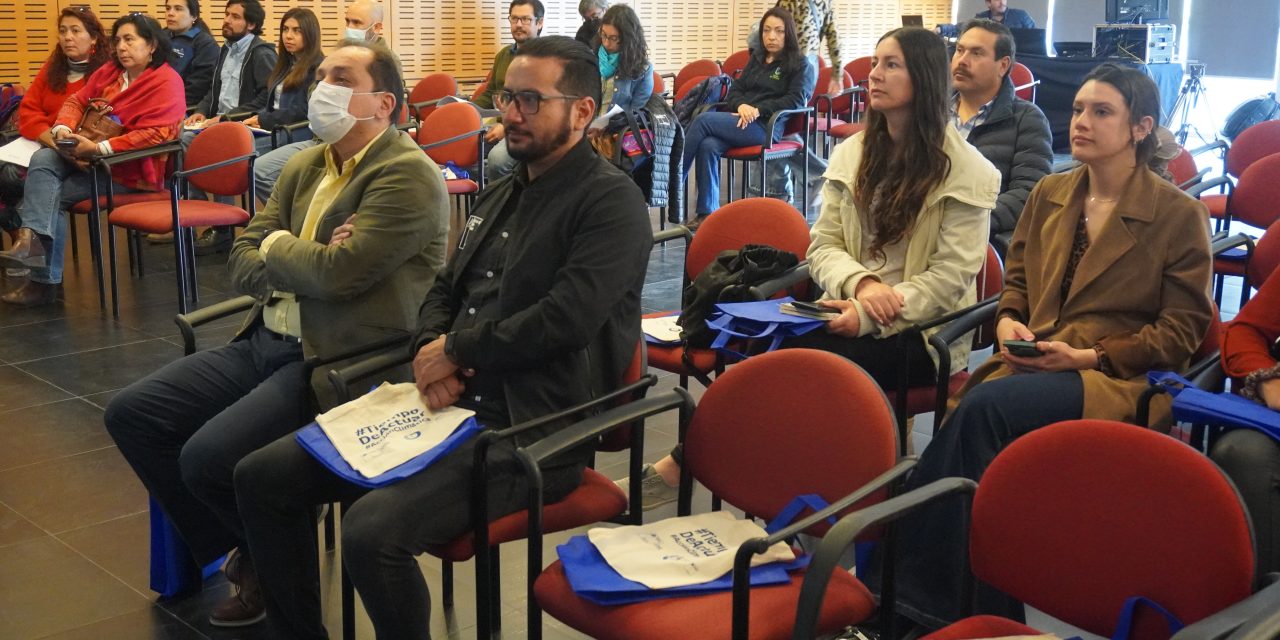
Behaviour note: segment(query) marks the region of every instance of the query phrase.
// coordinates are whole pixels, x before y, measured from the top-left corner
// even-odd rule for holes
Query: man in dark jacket
[[[1051,136],[1048,121],[1036,105],[1016,97],[1014,88],[1008,76],[1015,54],[1012,34],[1004,25],[990,20],[975,19],[966,24],[957,43],[951,66],[953,82],[957,92],[951,106],[955,127],[1001,172],[1002,180],[996,207],[991,214],[990,230],[992,243],[1003,256],[1029,193],[1039,179],[1050,171],[1052,161]]]
[[[1036,23],[1027,11],[1021,9],[1009,8],[1007,0],[985,0],[988,10],[975,14],[975,19],[990,20],[1001,24],[1010,29],[1036,29]],[[945,37],[957,37],[958,25],[951,24],[939,24],[936,30]]]
[[[200,127],[216,123],[229,114],[258,111],[251,106],[268,102],[267,82],[277,60],[277,53],[274,45],[260,37],[266,13],[258,0],[227,0],[222,31],[225,42],[214,70],[212,87],[183,124],[186,129],[181,136],[184,147],[190,144]],[[195,250],[198,255],[229,250],[234,236],[231,227],[210,227],[197,239]]]
[[[474,207],[446,270],[436,279],[421,308],[414,348],[414,376],[427,404],[434,409],[452,405],[473,410],[484,427],[498,429],[569,408],[618,387],[640,339],[640,297],[653,236],[642,194],[626,175],[597,155],[584,136],[601,96],[597,57],[588,47],[565,36],[531,39],[515,53],[499,97],[510,152],[518,161],[514,172],[487,186]],[[245,458],[235,471],[237,494],[252,553],[259,558],[271,557],[278,571],[258,567],[275,637],[324,638],[313,505],[341,500],[350,504],[343,517],[343,560],[379,638],[429,638],[431,599],[414,556],[433,544],[445,543],[469,530],[473,444],[465,443],[416,475],[373,491],[341,480],[307,454],[293,437],[283,438]],[[508,441],[490,450],[489,514],[495,518],[522,508],[528,491]],[[579,484],[590,451],[567,455],[544,468],[544,500],[559,501]],[[522,434],[517,445],[528,446],[555,433],[564,423],[551,423]]]
[[[166,0],[166,25],[171,41],[170,66],[183,78],[187,108],[195,107],[207,94],[212,86],[214,69],[219,61],[219,47],[200,16],[199,0]]]

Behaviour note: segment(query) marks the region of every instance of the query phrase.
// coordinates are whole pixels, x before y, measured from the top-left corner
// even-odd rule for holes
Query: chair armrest
[[[692,413],[694,406],[693,398],[686,390],[676,387],[671,391],[646,397],[608,409],[559,430],[554,434],[528,446],[522,448],[522,456],[527,456],[530,462],[535,465],[590,442],[596,442],[599,437],[620,426],[639,423],[642,419],[674,409],[680,409],[688,414]],[[622,388],[610,395],[614,398],[631,393],[642,392],[656,382],[656,376],[652,382],[646,380],[651,376],[646,376],[639,381]],[[583,411],[599,403],[593,402],[571,409],[575,411]],[[507,437],[509,430],[503,430],[498,437]]]
[[[844,517],[823,537],[805,575],[799,598],[793,635],[794,638],[816,638],[818,616],[831,575],[845,551],[866,528],[876,525],[890,522],[945,497],[957,494],[973,494],[978,483],[965,478],[944,478]],[[891,594],[882,594],[882,607],[892,607]],[[890,568],[893,562],[885,564]]]
[[[696,109],[692,117],[695,118],[703,113],[713,110],[718,110],[723,107],[727,106],[728,102],[721,101],[700,106]]]
[[[399,335],[392,335],[339,352],[326,355],[317,355],[307,359],[305,364],[311,371],[319,367],[355,358],[362,355],[373,354],[396,347],[408,352],[412,343],[413,335],[407,331]]]
[[[444,145],[453,143],[473,137],[478,137],[484,133],[486,129],[482,128],[440,140],[424,145],[419,145],[424,151]]]
[[[993,316],[998,304],[1001,295],[997,294],[968,307],[948,313],[926,322],[915,325],[911,329],[921,332],[944,325],[937,333],[945,342],[949,343],[969,332]]]
[[[1215,640],[1225,637],[1229,640],[1269,640],[1280,635],[1280,582],[1274,581],[1247,598],[1184,628],[1173,636],[1172,640]],[[1274,580],[1275,574],[1267,577]]]
[[[241,111],[237,112],[232,112],[222,115],[222,121],[241,122],[257,114],[256,112],[250,111]]]
[[[1224,234],[1214,236],[1211,242],[1211,255],[1217,257],[1229,250],[1235,248],[1244,247],[1248,256],[1252,256],[1253,251],[1255,247],[1255,242],[1252,237],[1244,233],[1238,233],[1233,235],[1227,236]]]
[[[189,313],[176,315],[174,319],[182,335],[184,347],[184,355],[192,355],[196,350],[194,328],[222,318],[251,309],[257,301],[253,296],[241,296],[236,298],[208,306]]]
[[[1219,351],[1215,351],[1203,359],[1191,365],[1183,374],[1196,388],[1207,391],[1221,390],[1225,379],[1225,375],[1220,366],[1221,355]],[[1164,385],[1149,385],[1138,397],[1134,419],[1134,423],[1145,428],[1150,428],[1150,403],[1155,396],[1168,392]]]
[[[1228,142],[1224,140],[1219,139],[1212,142],[1187,152],[1194,157],[1206,152],[1220,149],[1224,151],[1229,148]]]
[[[635,394],[656,384],[658,378],[653,374],[646,374],[637,381],[606,394],[595,398],[587,402],[517,424],[502,430],[498,433],[498,438],[511,438],[534,428],[582,414],[591,409],[603,406],[620,398]]]
[[[177,171],[173,172],[172,176],[174,180],[184,179],[192,175],[203,173],[249,160],[255,159],[259,154],[255,151],[246,154],[237,156],[199,167],[194,169]]]
[[[683,225],[675,225],[664,230],[653,233],[653,245],[665,244],[667,242],[678,239],[684,239],[686,246],[692,241],[693,232]]]
[[[446,97],[453,97],[452,95],[429,100],[411,103],[407,105],[410,110],[415,113],[422,107],[439,105],[437,104]]]
[[[1188,189],[1194,185],[1199,184],[1208,174],[1211,169],[1207,167],[1201,169],[1193,176],[1187,180],[1177,185],[1181,189],[1185,190]]]
[[[1204,192],[1217,187],[1226,186],[1229,194],[1233,190],[1234,186],[1230,179],[1224,176],[1220,176],[1199,183],[1185,190],[1188,195],[1197,198]]]
[[[810,266],[806,259],[778,276],[761,283],[752,286],[747,289],[747,294],[751,300],[766,300],[780,292],[786,290],[810,279]]]
[[[762,147],[762,152],[771,148],[774,142],[772,132],[775,130],[778,119],[782,117],[794,115],[803,115],[807,124],[801,131],[808,131],[808,119],[814,116],[814,108],[806,106],[801,108],[793,109],[785,109],[774,112],[770,117],[766,129],[766,134],[764,143]]]
[[[278,148],[280,145],[279,135],[283,135],[286,141],[286,145],[294,142],[293,137],[294,132],[304,128],[309,127],[310,123],[308,119],[292,123],[278,125],[271,130],[273,148]]]
[[[107,155],[96,155],[91,159],[92,163],[106,167],[109,171],[112,166],[126,162],[157,156],[183,152],[183,148],[179,140],[170,140],[154,146]]]
[[[326,376],[338,399],[339,403],[344,403],[351,400],[350,385],[358,380],[369,377],[392,368],[412,362],[414,355],[411,349],[406,348],[400,351],[392,350],[377,354],[341,368],[329,370]],[[390,345],[383,345],[374,350],[381,351]],[[361,354],[351,354],[348,358],[354,357]]]

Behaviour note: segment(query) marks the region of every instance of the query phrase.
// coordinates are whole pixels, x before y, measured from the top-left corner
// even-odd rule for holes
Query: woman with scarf
[[[22,226],[11,249],[0,253],[3,266],[31,268],[30,281],[0,297],[0,301],[19,306],[33,306],[55,302],[62,275],[62,260],[65,248],[66,224],[60,212],[92,195],[93,173],[87,170],[89,158],[149,147],[176,138],[185,110],[185,95],[181,77],[166,63],[170,45],[168,35],[154,19],[136,12],[117,19],[112,28],[115,60],[94,72],[79,91],[71,95],[62,106],[49,133],[58,149],[41,149],[32,157],[21,207]],[[117,193],[163,190],[168,158],[162,156],[123,163],[113,168],[110,179],[104,171],[97,174],[101,193],[112,187]],[[97,142],[76,132],[91,104],[104,102],[112,109],[106,117],[120,125],[121,133]]]

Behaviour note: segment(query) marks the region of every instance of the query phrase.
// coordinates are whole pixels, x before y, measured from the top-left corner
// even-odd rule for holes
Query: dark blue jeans
[[[310,382],[305,378],[301,345],[276,339],[261,326],[246,339],[177,360],[122,390],[112,399],[105,412],[106,427],[148,491],[157,500],[189,546],[197,563],[203,566],[244,541],[232,483],[234,467],[246,455],[313,420]]]
[[[908,491],[946,477],[963,477],[978,481],[997,454],[1017,438],[1049,424],[1082,417],[1083,384],[1077,371],[1055,373],[1019,374],[979,384],[967,394],[920,457],[904,488]],[[956,496],[920,509],[896,523],[896,612],[935,630],[970,614],[969,603],[960,601],[964,582],[972,579],[967,568],[968,501]],[[1022,604],[986,585],[978,585],[976,614],[998,615],[1022,621],[1024,615]],[[879,571],[873,571],[871,582],[879,587]]]
[[[700,215],[709,214],[717,209],[720,203],[720,160],[726,151],[733,148],[760,145],[765,143],[765,121],[758,120],[743,128],[737,127],[738,114],[723,112],[706,112],[696,118],[686,132],[683,162],[683,170],[687,181],[689,169],[696,164],[697,193],[695,214]],[[780,119],[778,127],[780,132],[783,123]]]

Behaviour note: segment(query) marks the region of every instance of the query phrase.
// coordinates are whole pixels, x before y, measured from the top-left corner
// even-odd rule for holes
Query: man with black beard
[[[432,410],[454,405],[475,411],[484,428],[500,429],[572,407],[618,387],[640,338],[640,299],[652,238],[645,198],[631,179],[595,153],[584,134],[602,96],[597,57],[586,45],[564,36],[530,39],[515,53],[495,103],[502,110],[509,153],[518,161],[512,173],[487,186],[477,201],[447,269],[436,279],[421,308],[413,349],[415,382]],[[411,477],[374,491],[347,482],[330,472],[289,435],[244,458],[234,471],[237,501],[253,556],[271,560],[256,566],[275,638],[324,638],[315,529],[315,505],[339,501],[351,504],[342,521],[344,563],[380,638],[430,638],[430,593],[413,556],[462,535],[469,527],[473,439]],[[557,432],[563,421],[532,429],[490,449],[488,510],[492,519],[522,509],[528,487],[513,455],[515,445],[526,447]],[[543,467],[545,501],[560,501],[579,484],[591,450],[569,453]]]
[[[184,123],[185,128],[213,124],[224,118],[227,114],[257,111],[245,106],[255,101],[259,104],[267,104],[267,81],[277,61],[277,53],[274,45],[260,37],[266,13],[258,0],[227,0],[222,31],[224,42],[217,65],[214,70],[212,87]],[[211,227],[196,242],[196,253],[200,255],[229,250],[233,237],[231,227]],[[184,131],[180,136],[185,148],[194,137],[197,131]]]

